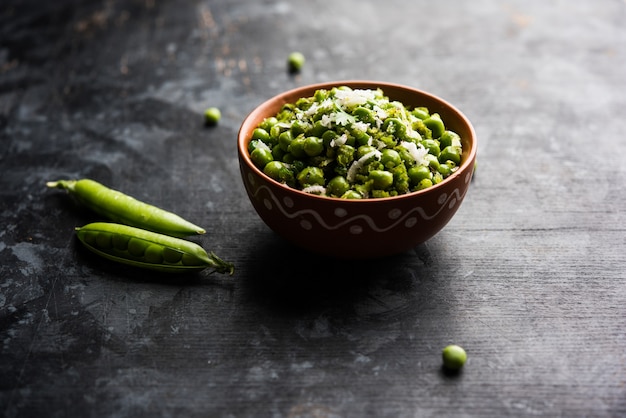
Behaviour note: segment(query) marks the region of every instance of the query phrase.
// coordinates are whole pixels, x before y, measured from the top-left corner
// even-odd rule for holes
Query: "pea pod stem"
[[[178,273],[197,272],[210,268],[219,273],[232,275],[234,271],[234,265],[225,261],[212,252],[207,253],[202,247],[193,242],[125,225],[102,222],[95,222],[76,229],[77,237],[85,247],[94,253],[112,261],[150,270],[172,273]]]
[[[173,213],[138,200],[119,191],[111,189],[93,180],[86,179],[78,180],[63,180],[48,182],[47,186],[51,188],[57,188],[66,190],[82,204],[96,213],[107,218],[112,221],[176,237],[181,237],[206,233],[204,229],[192,223]]]

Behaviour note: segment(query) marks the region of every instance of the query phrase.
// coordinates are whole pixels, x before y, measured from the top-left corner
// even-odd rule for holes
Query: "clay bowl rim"
[[[294,193],[303,197],[326,202],[334,201],[350,205],[380,202],[389,202],[397,200],[411,198],[435,192],[464,173],[469,165],[475,160],[477,149],[477,137],[472,123],[463,112],[449,102],[442,98],[426,91],[398,83],[367,80],[337,80],[339,81],[324,82],[305,85],[288,90],[271,97],[255,107],[243,120],[238,133],[238,155],[256,175],[290,193]],[[455,114],[461,122],[466,125],[470,133],[470,137],[465,139],[470,144],[470,148],[463,162],[456,171],[439,183],[425,189],[395,196],[377,198],[355,199],[344,199],[307,193],[279,182],[266,175],[252,162],[247,147],[251,139],[250,133],[255,129],[260,121],[255,124],[251,123],[258,116],[269,117],[275,114],[264,114],[266,108],[274,107],[274,103],[279,103],[278,108],[287,103],[294,103],[299,98],[311,96],[318,89],[329,89],[340,86],[347,86],[354,89],[375,89],[380,88],[391,100],[395,100],[393,96],[388,93],[386,89],[404,90],[413,94],[428,97],[430,101],[437,102],[441,108],[445,108]],[[304,92],[312,93],[305,96]]]

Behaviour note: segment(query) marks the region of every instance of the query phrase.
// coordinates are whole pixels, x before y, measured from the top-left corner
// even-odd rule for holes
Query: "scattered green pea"
[[[132,266],[161,272],[176,273],[195,272],[210,268],[220,273],[233,275],[234,266],[218,257],[213,253],[208,253],[197,244],[186,240],[133,227],[114,223],[96,222],[76,229],[77,237],[87,249],[107,259]],[[117,245],[114,243],[127,243],[127,247]]]
[[[289,54],[287,62],[288,64],[289,70],[292,72],[298,72],[303,68],[305,61],[305,56],[300,52],[293,52]]]
[[[198,234],[204,234],[206,230],[186,220],[175,214],[140,201],[119,191],[111,189],[95,181],[88,179],[80,180],[61,180],[47,183],[48,187],[67,190],[69,194],[82,204],[96,213],[113,221],[132,226],[177,237],[181,237]]]
[[[216,125],[220,120],[221,118],[221,112],[219,108],[215,107],[210,107],[205,110],[204,115],[206,124],[210,126]]]
[[[453,370],[457,370],[461,368],[465,363],[467,359],[467,355],[464,349],[457,345],[448,345],[443,349],[442,354],[443,364],[446,369]]]

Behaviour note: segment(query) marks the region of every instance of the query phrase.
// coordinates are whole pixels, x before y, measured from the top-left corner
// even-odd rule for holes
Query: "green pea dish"
[[[284,103],[277,114],[264,118],[252,132],[247,147],[251,160],[258,169],[274,180],[307,193],[334,198],[351,199],[386,198],[423,190],[441,182],[459,169],[463,152],[462,138],[455,131],[448,129],[440,114],[424,106],[408,106],[397,100],[390,99],[381,88],[353,88],[341,85],[327,89],[317,89],[312,96],[299,98],[295,103]]]
[[[476,134],[469,119],[452,104],[428,92],[395,83],[364,80],[341,80],[301,86],[279,93],[260,103],[243,120],[237,136],[237,151],[242,183],[253,208],[266,225],[278,235],[298,247],[325,256],[344,259],[364,259],[379,258],[409,250],[437,234],[457,212],[470,186],[477,152]]]

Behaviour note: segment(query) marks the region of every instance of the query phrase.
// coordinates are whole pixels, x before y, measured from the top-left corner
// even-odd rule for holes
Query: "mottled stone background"
[[[0,9],[0,415],[8,417],[403,417],[478,416],[615,417],[626,415],[626,140],[626,4],[623,0],[545,1],[307,1],[3,0]],[[309,83],[345,79],[366,79],[396,82],[430,91],[457,105],[473,122],[479,137],[478,172],[460,211],[439,235],[408,253],[383,260],[354,263],[322,259],[290,247],[268,229],[254,213],[241,184],[234,140],[241,121],[257,104],[284,90]],[[45,189],[48,180],[88,177],[175,212],[206,227],[209,234],[195,241],[237,265],[234,277],[201,274],[188,278],[166,278],[109,264],[84,252],[74,239],[73,228],[95,219],[59,191]],[[440,349],[450,342],[464,345],[470,358],[462,374],[452,377],[441,371]],[[308,59],[301,74],[288,74],[285,59],[294,49],[303,52]],[[214,129],[203,126],[202,111],[208,106],[219,106],[224,117]]]

